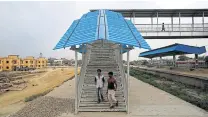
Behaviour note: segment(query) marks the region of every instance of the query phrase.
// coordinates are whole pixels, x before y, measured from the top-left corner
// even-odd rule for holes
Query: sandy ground
[[[82,112],[77,115],[75,115],[71,113],[65,113],[60,116],[61,117],[99,117],[113,117],[117,116],[122,117],[208,117],[208,113],[204,110],[197,107],[174,96],[143,82],[132,77],[130,79],[130,113],[127,115],[126,113],[118,112],[93,112],[95,113],[87,112]],[[74,79],[66,82],[61,86],[57,88],[56,88],[48,94],[46,95],[49,96],[61,98],[74,98],[75,90],[74,86],[74,82],[75,80]]]
[[[10,91],[1,95],[0,96],[0,116],[6,115],[17,111],[23,107],[25,106],[24,100],[25,98],[35,94],[38,94],[51,89],[60,85],[65,81],[69,79],[69,78],[73,78],[74,74],[74,70],[72,66],[71,68],[64,68],[63,71],[59,68],[52,70],[54,69],[48,69],[48,71],[46,73],[29,78],[27,78],[28,83],[27,88],[21,91]],[[35,85],[37,86],[32,86]]]

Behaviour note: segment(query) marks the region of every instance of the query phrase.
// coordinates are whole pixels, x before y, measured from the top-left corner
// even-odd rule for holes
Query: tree
[[[141,64],[142,65],[147,65],[148,63],[148,61],[147,60],[143,60]]]
[[[49,62],[51,66],[54,64],[54,60],[56,60],[56,58],[51,58],[51,56],[48,60],[48,64]]]
[[[180,55],[178,58],[179,61],[185,61],[189,59],[190,59],[190,58],[184,55]]]
[[[199,55],[198,60],[204,60],[205,59],[204,56],[200,56]]]
[[[123,64],[125,64],[126,66],[127,62],[128,61],[123,60],[123,62],[122,60]]]

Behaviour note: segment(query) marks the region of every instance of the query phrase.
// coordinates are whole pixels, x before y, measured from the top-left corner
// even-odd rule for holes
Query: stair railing
[[[78,103],[77,107],[79,108],[81,98],[82,90],[84,82],[86,71],[87,65],[88,65],[91,52],[91,48],[87,45],[86,44],[87,48],[86,46],[86,52],[84,58],[83,56],[84,60],[82,60],[83,63],[82,64],[80,74],[78,80],[78,88],[77,86],[78,89],[78,93],[77,91],[78,97]],[[79,109],[78,110],[79,112]]]
[[[128,87],[128,83],[126,77],[125,68],[124,70],[123,63],[121,55],[122,56],[121,50],[121,46],[117,45],[117,47],[115,49],[115,58],[118,64],[120,73],[121,73],[121,81],[123,85],[124,96],[125,100],[127,114],[128,112],[128,105],[129,107],[128,101],[128,97],[129,99],[128,94],[129,96]]]

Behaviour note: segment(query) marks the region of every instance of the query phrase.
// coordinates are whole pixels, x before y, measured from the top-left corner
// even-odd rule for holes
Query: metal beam
[[[75,50],[75,93],[76,91],[75,98],[75,114],[79,113],[78,112],[78,77],[77,68],[78,70],[77,61],[77,50]]]

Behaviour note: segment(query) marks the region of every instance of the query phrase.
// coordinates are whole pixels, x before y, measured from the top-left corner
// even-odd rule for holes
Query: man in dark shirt
[[[117,85],[116,80],[113,76],[113,72],[109,72],[108,75],[109,75],[108,84],[108,85],[107,89],[108,99],[110,103],[110,108],[114,108],[113,102],[112,101],[116,102],[116,106],[118,106],[118,102],[115,97],[115,92],[117,88]]]

